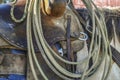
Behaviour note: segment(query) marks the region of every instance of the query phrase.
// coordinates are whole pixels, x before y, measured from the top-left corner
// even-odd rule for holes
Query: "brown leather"
[[[70,36],[75,37],[76,37],[77,34],[79,38],[79,32],[83,32],[82,25],[81,27],[78,19],[77,21],[77,17],[71,10],[67,9],[65,13],[62,17],[58,18],[55,18],[51,16],[42,15],[42,19],[43,31],[45,38],[51,47],[52,46],[56,43],[59,42],[60,42],[61,45],[61,41],[65,41],[66,43],[65,39],[66,41],[66,32],[67,18],[66,20],[67,15],[71,15],[71,21]],[[36,54],[38,58],[38,60],[41,65],[42,69],[47,77],[48,77],[49,80],[64,80],[62,79],[52,71],[46,63],[44,59],[43,58],[39,52],[38,54]],[[82,48],[83,48],[84,44],[83,41],[77,40],[78,41],[73,40],[72,42],[71,40],[72,46],[72,50],[73,48],[74,52],[76,52]],[[28,70],[27,75],[27,79],[30,80],[34,80],[33,76],[30,69],[30,66],[27,67]],[[58,63],[62,66],[66,68],[68,68],[69,65],[67,65],[63,63],[57,59],[56,59]],[[38,73],[37,73],[40,80],[44,80],[40,73],[39,72],[36,66],[35,67],[36,71],[38,71]],[[78,47],[74,49],[74,45],[77,44],[81,45],[80,46],[76,46]],[[66,44],[62,44],[62,46],[66,46]],[[56,52],[58,51],[56,50],[55,50]],[[80,28],[77,27],[79,26]],[[70,71],[70,66],[69,69]]]
[[[50,46],[54,45],[57,42],[64,40],[66,40],[66,24],[67,22],[66,17],[67,15],[71,15],[71,35],[72,37],[76,37],[76,34],[79,38],[79,33],[82,32],[83,32],[82,25],[80,28],[80,24],[79,21],[75,15],[71,10],[67,9],[66,10],[63,16],[62,16],[58,18],[54,18],[56,17],[49,16],[42,14],[42,23],[44,36]],[[5,14],[0,12],[0,16],[1,14],[2,18],[0,18],[0,36],[5,39],[8,43],[20,49],[25,49],[27,48],[26,31],[26,21],[24,21],[21,23],[13,23],[15,22],[11,20],[10,15],[9,8],[11,8],[10,6],[7,11],[6,10],[6,8],[5,9],[0,8],[1,11],[2,9],[2,12],[5,12],[7,13]],[[19,7],[15,8],[15,9],[17,17],[21,17],[17,15],[17,13],[18,11],[21,15],[22,13],[19,9]],[[3,5],[1,6],[5,7],[7,6],[5,5]]]
[[[78,17],[71,11],[73,10],[67,9],[66,10],[63,16],[62,16],[58,18],[57,18],[50,16],[42,15],[42,23],[44,36],[50,46],[54,45],[57,42],[61,41],[66,40],[66,27],[67,23],[66,16],[69,15],[71,16],[71,26],[70,31],[71,29],[70,36],[75,37],[76,40],[79,36],[80,32],[83,32],[82,25],[81,27]],[[3,18],[0,19],[0,34],[2,37],[3,38],[9,43],[14,46],[20,48],[27,48],[26,33],[26,28],[25,21],[21,23],[15,23],[11,20],[6,20],[8,19],[10,19],[10,15],[9,13],[5,15],[4,14],[0,14]],[[37,56],[43,69],[45,73],[48,73],[49,71],[49,74],[45,74],[49,77],[50,80],[56,79],[57,80],[63,80],[57,76],[47,65],[42,57],[40,53],[39,52],[38,56]],[[80,41],[78,41],[81,46],[77,46],[80,48],[74,49],[73,45],[72,48],[75,50],[76,50],[80,49],[85,45],[80,43],[84,43]],[[33,78],[31,74],[31,71],[28,70],[28,76],[29,79],[28,80],[30,80],[31,77],[32,78]],[[60,65],[64,66],[66,65],[58,61]],[[6,59],[10,59],[9,58],[13,60],[13,58],[11,57],[6,57]],[[10,21],[12,25],[11,27],[8,22],[9,21]],[[9,63],[9,64],[13,64],[11,60]],[[18,70],[20,66],[17,66],[17,68]],[[39,75],[38,73],[39,77],[41,77],[40,73]],[[6,17],[7,15],[7,18],[6,19],[3,17]],[[4,60],[4,62],[1,60],[4,64],[5,62]],[[20,10],[21,14],[23,13]],[[28,66],[28,69],[29,69],[30,66]],[[18,11],[19,13],[19,9],[18,7]],[[75,41],[73,44],[76,43]],[[8,68],[12,69],[11,67]],[[8,69],[6,72],[9,71]],[[42,78],[39,79],[43,80]],[[31,80],[35,80],[33,79],[31,79]],[[7,72],[10,73],[12,72]],[[75,36],[77,35],[77,37]],[[73,51],[75,52],[77,51],[75,51]],[[35,69],[37,69],[36,67]]]
[[[114,61],[114,63],[115,61],[120,68],[120,54],[115,48],[111,46],[112,53],[112,57]]]
[[[59,76],[55,74],[49,67],[43,58],[41,54],[42,53],[36,53],[37,58],[39,63],[40,64],[43,71],[48,78],[50,80],[64,80],[62,79],[59,77],[57,77]],[[28,63],[27,70],[27,80],[34,80],[34,79],[33,75],[31,71],[29,62],[26,63]],[[36,73],[37,71],[38,79],[40,80],[44,80],[44,79],[40,73],[37,67],[37,66],[34,65],[35,69]],[[61,62],[57,59],[55,60],[63,67],[65,67],[65,64]],[[33,61],[33,63],[34,63],[34,62]]]
[[[27,57],[23,54],[2,54],[4,53],[0,54],[0,75],[5,74],[18,74],[22,75],[20,74],[24,75],[25,73],[26,62],[26,58],[24,57]]]
[[[4,55],[2,54],[0,54],[0,66],[2,64],[4,57]]]

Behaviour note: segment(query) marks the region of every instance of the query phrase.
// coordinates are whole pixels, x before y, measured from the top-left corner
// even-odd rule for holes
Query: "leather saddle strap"
[[[25,68],[26,64],[25,66],[26,62],[25,54],[0,54],[0,75],[14,74],[18,74],[23,75],[25,74]]]
[[[70,60],[71,51],[70,38],[70,33],[71,21],[71,16],[69,15],[67,15],[67,30],[66,28],[67,34],[67,55],[69,62],[71,59]]]
[[[115,48],[111,46],[112,52],[112,57],[115,62],[116,62],[119,67],[120,67],[120,54]]]

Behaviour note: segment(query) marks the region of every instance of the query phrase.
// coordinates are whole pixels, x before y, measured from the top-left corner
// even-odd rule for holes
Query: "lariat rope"
[[[13,20],[18,23],[19,23],[25,20],[27,13],[28,4],[28,0],[26,0],[25,9],[24,8],[24,13],[20,19],[17,19],[14,14],[15,5],[17,1],[18,0],[14,0],[12,3],[11,10],[10,14],[12,19]]]
[[[64,59],[55,53],[51,47],[49,46],[44,37],[42,29],[41,16],[41,10],[40,12],[41,7],[40,4],[41,0],[27,0],[26,4],[28,4],[28,7],[24,9],[28,11],[24,11],[27,12],[27,37],[28,53],[28,57],[31,70],[35,79],[35,80],[39,80],[37,74],[38,71],[42,75],[45,80],[49,80],[48,79],[41,67],[42,66],[39,62],[37,58],[33,44],[32,31],[32,29],[35,36],[35,39],[40,52],[42,53],[40,53],[44,59],[51,70],[60,77],[65,80],[72,80],[76,79],[81,78],[81,80],[83,80],[87,78],[89,76],[95,73],[98,69],[103,61],[105,61],[104,70],[104,71],[102,75],[102,80],[106,80],[107,77],[110,71],[111,67],[112,55],[111,56],[110,44],[108,40],[108,36],[106,27],[105,20],[103,15],[94,4],[91,0],[83,0],[83,2],[88,10],[93,23],[92,24],[93,27],[92,32],[92,37],[91,41],[90,46],[88,57],[87,59],[82,62],[72,62]],[[83,73],[81,74],[77,73],[73,73],[67,70],[61,66],[60,65],[56,60],[55,58],[57,58],[61,61],[67,64],[76,65],[84,63],[86,63],[86,66]],[[94,59],[93,64],[88,70],[87,66],[91,57],[95,57],[95,61]],[[109,56],[109,64],[107,67],[107,56]],[[16,22],[19,22],[25,18],[21,18],[21,20],[16,20],[13,18]],[[94,10],[94,7],[97,11],[97,15],[96,12]],[[35,67],[36,66],[38,70],[37,72],[36,70]],[[12,12],[11,16],[13,14]],[[13,11],[12,9],[11,11]],[[98,16],[99,14],[99,18]]]

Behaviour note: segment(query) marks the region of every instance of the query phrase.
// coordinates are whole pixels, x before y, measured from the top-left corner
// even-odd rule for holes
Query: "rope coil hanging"
[[[36,65],[40,73],[43,77],[45,80],[49,80],[43,71],[41,67],[41,65],[38,60],[35,54],[35,50],[33,45],[32,32],[32,28],[34,33],[36,42],[38,47],[41,52],[42,57],[43,57],[47,64],[51,69],[54,73],[55,73],[60,77],[66,80],[73,80],[77,78],[81,78],[81,80],[83,80],[89,76],[90,75],[95,73],[99,67],[103,60],[105,60],[106,62],[107,56],[108,54],[110,58],[109,65],[109,66],[104,65],[104,71],[103,75],[102,80],[106,80],[107,77],[109,73],[111,64],[111,59],[112,59],[111,55],[110,44],[109,44],[107,32],[106,25],[105,23],[103,14],[100,13],[98,9],[91,0],[83,0],[83,2],[88,10],[93,23],[92,36],[88,57],[84,62],[87,66],[89,64],[89,61],[91,57],[95,56],[95,60],[93,64],[89,69],[86,67],[83,73],[81,74],[73,73],[67,70],[58,64],[58,62],[54,59],[57,58],[63,62],[67,64],[68,64],[74,65],[81,64],[81,62],[72,62],[64,59],[57,55],[51,48],[46,41],[43,34],[42,30],[41,15],[41,10],[40,12],[41,7],[40,2],[41,4],[41,0],[27,0],[25,10],[23,16],[20,20],[15,19],[14,14],[13,16],[14,4],[13,7],[11,9],[11,14],[12,18],[15,22],[19,22],[23,21],[27,16],[27,37],[28,53],[28,58],[30,65],[31,70],[35,79],[35,80],[39,80],[37,74],[37,73],[35,70],[35,65]],[[93,7],[96,9],[100,17],[98,17],[96,13],[93,8]],[[100,50],[102,50],[101,53],[102,53],[100,57]],[[27,12],[27,15],[26,14]]]

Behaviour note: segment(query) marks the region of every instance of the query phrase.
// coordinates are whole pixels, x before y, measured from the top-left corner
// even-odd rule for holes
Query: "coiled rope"
[[[53,50],[48,44],[45,39],[43,35],[42,29],[41,16],[41,10],[40,12],[41,6],[40,7],[41,0],[27,0],[26,5],[23,17],[20,20],[16,20],[13,16],[13,11],[14,5],[13,8],[11,10],[12,19],[16,21],[16,22],[20,22],[25,18],[24,16],[26,16],[26,11],[27,13],[27,38],[28,52],[28,56],[31,70],[35,79],[35,80],[39,80],[37,74],[36,69],[35,71],[35,67],[36,65],[38,70],[45,80],[49,80],[45,74],[41,67],[42,66],[39,62],[36,56],[34,46],[33,47],[32,31],[32,29],[35,36],[35,39],[38,47],[41,52],[42,53],[40,53],[46,62],[49,67],[50,67],[52,71],[58,75],[60,77],[65,80],[73,80],[77,78],[79,78],[82,80],[86,79],[89,75],[95,74],[95,73],[98,69],[99,68],[101,63],[105,60],[105,63],[108,63],[107,62],[107,57],[109,54],[109,63],[108,67],[106,64],[104,66],[104,71],[102,76],[102,80],[106,80],[107,77],[110,71],[111,67],[111,63],[112,57],[110,48],[110,44],[108,40],[108,36],[105,22],[103,14],[97,8],[91,0],[83,0],[83,2],[88,10],[93,23],[92,35],[88,57],[87,59],[82,62],[74,62],[68,61],[62,58],[56,54]],[[86,67],[89,63],[89,61],[91,57],[95,57],[95,59],[92,66],[88,69],[89,68],[85,67],[84,72],[81,74],[77,73],[73,73],[69,71],[64,68],[57,62],[55,58],[57,58],[63,62],[67,64],[76,65],[83,63],[83,62],[86,63]],[[95,8],[97,11],[97,15],[96,12],[94,10]],[[99,13],[99,18],[98,16]]]

